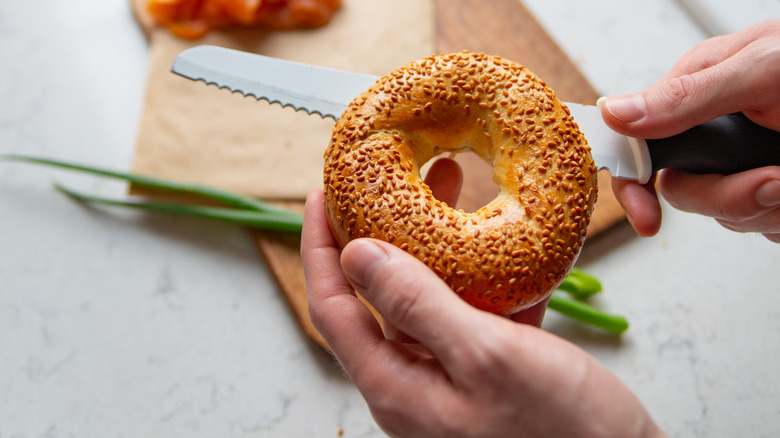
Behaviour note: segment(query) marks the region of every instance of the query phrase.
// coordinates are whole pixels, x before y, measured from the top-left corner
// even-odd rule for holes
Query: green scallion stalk
[[[302,215],[293,212],[242,210],[237,209],[159,202],[133,202],[107,199],[77,192],[67,188],[57,183],[53,185],[61,192],[78,200],[82,201],[108,205],[127,207],[178,215],[186,215],[229,222],[262,229],[295,233],[301,233],[303,219]]]
[[[584,299],[589,297],[592,295],[601,291],[602,287],[600,283],[597,279],[578,268],[574,267],[571,270],[568,275],[559,286],[558,289],[565,291],[575,298]]]
[[[608,314],[586,303],[573,299],[564,298],[555,293],[551,297],[547,307],[581,322],[600,328],[615,334],[621,334],[627,330],[629,326],[628,320],[621,316]]]
[[[14,155],[0,155],[0,160],[25,162],[45,165],[88,173],[100,176],[124,180],[142,187],[186,194],[190,194],[217,201],[226,205],[247,210],[287,212],[287,210],[257,199],[208,186],[195,184],[188,184],[147,176],[104,169],[96,167],[77,164],[58,160]]]

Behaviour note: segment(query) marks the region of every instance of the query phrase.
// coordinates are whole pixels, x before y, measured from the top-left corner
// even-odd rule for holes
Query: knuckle
[[[415,428],[414,422],[414,418],[402,411],[398,406],[405,406],[405,404],[393,404],[389,403],[372,403],[370,406],[372,414],[379,427],[391,436],[408,436],[410,428]]]
[[[682,75],[668,80],[661,89],[662,98],[666,101],[668,106],[673,108],[683,106],[689,101],[695,98],[696,81],[692,75]]]
[[[384,289],[382,296],[386,304],[381,311],[385,317],[399,327],[404,327],[414,318],[416,314],[415,310],[419,305],[422,300],[423,290],[416,282],[410,282],[405,275],[400,275],[400,271],[395,271],[386,277],[382,283],[394,285],[392,290]]]
[[[728,226],[724,225],[725,227],[736,231],[739,227],[740,222],[750,218],[754,215],[752,209],[747,209],[744,205],[744,201],[740,199],[726,198],[722,198],[720,203],[718,205],[718,213],[717,217],[722,225],[728,222]]]
[[[738,223],[728,220],[724,219],[715,219],[718,224],[724,228],[731,231],[737,232],[741,232],[743,231],[738,224]]]
[[[772,44],[766,44],[756,48],[748,55],[746,55],[747,61],[754,66],[760,66],[760,68],[754,68],[750,70],[751,80],[750,82],[755,83],[755,95],[764,99],[771,99],[777,95],[777,91],[780,90],[780,84],[777,78],[780,73],[780,38]]]
[[[740,223],[755,216],[757,213],[755,205],[750,198],[746,198],[741,192],[736,192],[725,187],[715,192],[714,214],[711,215],[723,226],[731,230],[736,231],[740,230]]]
[[[662,120],[675,119],[675,124],[692,126],[699,123],[697,113],[701,111],[700,107],[705,98],[702,94],[702,85],[697,77],[693,75],[682,75],[667,80],[653,89],[652,93],[656,96],[652,98],[657,104],[647,106],[652,117]]]
[[[499,330],[492,330],[488,328],[479,336],[485,342],[477,342],[461,343],[456,352],[457,361],[466,374],[479,377],[475,380],[485,383],[496,381],[500,383],[513,373],[513,366],[506,361],[509,346],[514,343],[505,341],[506,333]]]
[[[389,435],[394,437],[423,436],[431,438],[458,436],[466,425],[460,420],[462,416],[451,416],[452,403],[440,400],[435,403],[425,403],[421,406],[411,398],[419,399],[420,395],[406,392],[401,393],[389,389],[381,395],[373,398],[369,402],[371,412],[378,426]]]
[[[768,166],[731,176],[724,177],[714,189],[719,194],[718,203],[719,219],[736,224],[746,221],[753,220],[761,216],[774,215],[774,208],[768,208],[759,202],[758,197],[759,188],[765,185],[767,181],[780,180],[780,166]]]
[[[773,20],[767,20],[750,27],[751,30],[754,30],[757,39],[760,38],[780,38],[780,19],[775,19]]]

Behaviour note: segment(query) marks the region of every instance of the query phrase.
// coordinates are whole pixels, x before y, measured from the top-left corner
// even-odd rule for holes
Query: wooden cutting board
[[[435,22],[434,44],[437,52],[468,50],[493,54],[522,63],[547,82],[561,99],[581,103],[595,103],[598,94],[519,0],[433,0],[433,18]],[[275,278],[279,287],[304,333],[316,343],[327,348],[324,342],[311,324],[307,310],[305,280],[299,253],[300,237],[252,230],[250,235]],[[473,154],[461,154],[456,157],[464,169],[464,184],[458,206],[468,211],[474,211],[494,198],[497,190],[492,181],[491,168]],[[599,197],[589,231],[590,236],[601,233],[625,217],[611,192],[608,174],[599,174]],[[159,89],[148,93],[145,114],[151,117],[150,109],[165,112],[176,111],[172,101],[160,98]],[[174,37],[149,38],[153,48],[167,50],[177,54],[181,48]],[[180,164],[181,157],[159,160],[155,164],[168,171]],[[151,62],[167,65],[151,65],[152,71],[167,71],[169,59],[153,56]],[[176,141],[196,150],[186,152],[184,156],[203,154],[191,141]],[[196,121],[184,120],[175,122],[179,134]],[[302,212],[302,201],[289,201],[283,205]],[[143,143],[146,133],[148,150],[149,131],[141,130],[139,144]],[[150,30],[151,26],[140,13],[139,20],[145,29]],[[163,83],[163,87],[180,86],[180,82]],[[132,0],[137,12],[143,0]],[[136,166],[140,157],[150,157],[137,151]],[[185,95],[201,90],[187,90],[178,94]],[[225,95],[215,95],[221,105]],[[151,137],[161,134],[157,129]],[[196,118],[212,116],[198,114]],[[216,103],[211,99],[206,106]],[[246,112],[255,108],[247,106]],[[236,102],[237,106],[248,102]]]
[[[599,95],[519,0],[437,0],[435,10],[436,22],[436,47],[439,52],[467,50],[489,53],[520,62],[546,81],[562,100],[593,105]],[[300,239],[296,236],[285,236],[261,232],[252,232],[259,250],[270,268],[306,334],[319,344],[325,346],[324,342],[309,321],[306,299],[306,286],[299,254]],[[473,211],[489,202],[496,194],[489,167],[473,154],[461,154],[456,158],[464,168],[465,179],[458,207]],[[611,192],[608,174],[602,172],[599,176],[599,198],[589,230],[590,237],[603,232],[626,217]],[[301,205],[287,204],[301,210]]]

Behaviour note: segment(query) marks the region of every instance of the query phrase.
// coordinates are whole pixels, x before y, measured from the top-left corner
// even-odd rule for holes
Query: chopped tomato
[[[340,5],[340,0],[147,0],[147,10],[156,23],[167,28],[181,38],[196,39],[204,35],[211,29],[239,26],[253,26],[258,25],[278,29],[306,28],[323,26],[329,22],[331,17]]]
[[[226,15],[236,22],[245,25],[251,25],[255,23],[255,19],[258,10],[263,2],[259,0],[231,1],[233,0],[216,0],[213,2],[220,5],[223,9]]]

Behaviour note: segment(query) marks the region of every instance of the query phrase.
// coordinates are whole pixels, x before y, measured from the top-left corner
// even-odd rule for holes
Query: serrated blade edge
[[[348,72],[299,63],[215,46],[203,45],[188,49],[181,53],[173,63],[171,71],[186,78],[210,84],[262,100],[325,117],[338,119],[352,100],[375,83],[378,77],[359,73]]]

